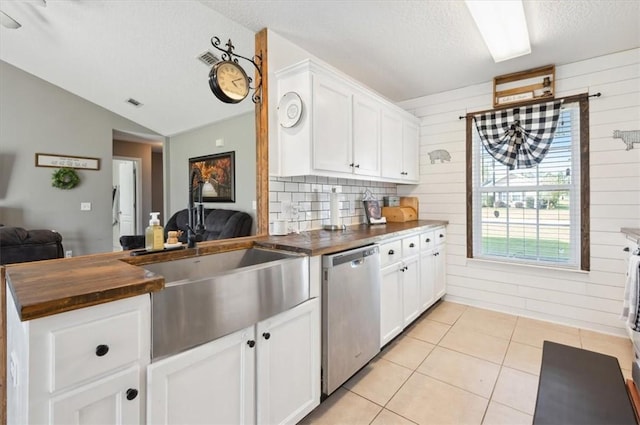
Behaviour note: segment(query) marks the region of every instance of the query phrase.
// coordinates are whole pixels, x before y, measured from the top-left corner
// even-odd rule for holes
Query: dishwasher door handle
[[[363,258],[361,259],[353,260],[351,263],[351,267],[354,268],[358,267],[364,264],[365,263],[365,259]]]

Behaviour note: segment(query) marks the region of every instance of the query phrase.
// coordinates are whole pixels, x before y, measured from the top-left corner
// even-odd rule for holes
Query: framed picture
[[[64,167],[80,169],[95,170],[100,170],[100,158],[85,157],[81,157],[69,155],[59,155],[55,154],[35,153],[35,165],[38,167],[45,167],[60,168]]]
[[[204,182],[202,186],[202,194],[203,202],[235,202],[235,151],[196,157],[189,159],[189,175],[191,175],[191,170],[195,168],[199,169]],[[194,182],[194,196],[197,197],[197,182]],[[195,197],[193,201],[198,201]]]
[[[366,217],[369,224],[381,224],[386,223],[386,219],[382,216],[381,212],[381,208],[378,200],[365,200],[363,201],[365,212]]]

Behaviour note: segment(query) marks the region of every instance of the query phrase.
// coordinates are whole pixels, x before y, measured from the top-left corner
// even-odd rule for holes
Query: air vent
[[[210,67],[214,64],[220,61],[220,58],[216,56],[213,52],[209,51],[207,51],[196,57],[208,67]]]
[[[126,102],[136,107],[140,107],[144,105],[140,102],[132,98],[130,98],[126,100]]]

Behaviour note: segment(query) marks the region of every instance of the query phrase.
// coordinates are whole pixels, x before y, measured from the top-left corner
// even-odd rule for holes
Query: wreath
[[[75,187],[80,183],[80,179],[75,169],[71,168],[64,167],[57,170],[52,174],[52,186],[61,189],[71,189]]]

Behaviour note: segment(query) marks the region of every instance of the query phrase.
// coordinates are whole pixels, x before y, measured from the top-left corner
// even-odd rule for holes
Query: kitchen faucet
[[[189,197],[188,208],[189,218],[187,228],[187,236],[188,248],[196,248],[196,242],[200,242],[205,229],[203,224],[204,220],[204,212],[202,192],[204,181],[200,169],[196,167],[192,167],[190,174],[189,183]],[[197,205],[194,201],[194,192],[197,193],[198,200]]]

